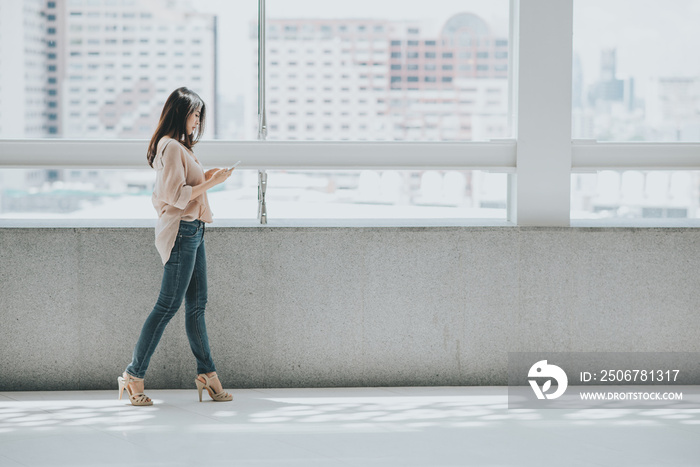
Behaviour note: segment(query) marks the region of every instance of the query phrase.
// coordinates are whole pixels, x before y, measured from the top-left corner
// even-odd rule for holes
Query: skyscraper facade
[[[677,76],[675,77],[657,77],[650,79],[647,85],[650,92],[646,102],[646,113],[648,122],[655,130],[655,138],[662,141],[700,141],[700,77]]]
[[[128,138],[149,139],[153,133],[168,95],[176,88],[186,86],[198,93],[210,107],[206,122],[209,136],[216,136],[216,15],[196,11],[188,0],[37,0],[3,1],[0,5],[0,137],[7,138],[58,137],[67,138]],[[0,212],[70,212],[98,198],[94,190],[110,194],[149,188],[140,174],[135,183],[128,171],[15,169],[0,172]],[[64,193],[57,197],[56,190]]]
[[[41,137],[49,134],[49,109],[57,109],[57,101],[47,98],[47,85],[52,82],[52,77],[48,77],[47,57],[55,57],[56,53],[46,49],[46,27],[48,15],[44,13],[46,4],[46,0],[26,0],[22,1],[0,1],[0,135],[11,138],[24,137]]]
[[[285,140],[460,140],[484,140],[509,136],[508,119],[508,38],[494,35],[488,25],[478,15],[463,13],[451,17],[437,35],[426,33],[420,21],[409,22],[372,19],[269,19],[267,33],[267,102],[269,131],[268,139]],[[250,132],[254,130],[257,123],[252,112],[248,112]],[[256,55],[257,42],[251,33]],[[251,101],[249,108],[256,108]]]
[[[56,25],[59,75],[61,99],[60,112],[61,134],[67,137],[112,138],[148,138],[152,134],[167,96],[177,87],[186,86],[199,93],[205,102],[214,104],[216,95],[215,15],[194,12],[187,1],[165,0],[64,0],[55,3],[66,3],[60,16],[61,22]],[[209,128],[215,128],[214,116],[212,112],[208,116]]]
[[[188,0],[24,0],[16,2],[4,1],[0,7],[0,53],[3,60],[0,69],[0,97],[3,105],[0,115],[0,134],[6,137],[27,137],[50,136],[76,138],[148,138],[152,134],[167,96],[177,87],[186,86],[198,92],[207,103],[216,104],[216,16],[195,11]],[[210,131],[216,128],[215,114],[211,112],[208,116]]]

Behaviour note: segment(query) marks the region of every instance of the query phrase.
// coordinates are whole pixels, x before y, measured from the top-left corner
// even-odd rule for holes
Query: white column
[[[515,65],[513,70],[514,88],[515,135],[517,139],[517,170],[511,186],[518,199],[510,213],[510,219],[519,225],[532,226],[568,226],[570,221],[570,179],[572,152],[571,127],[573,0],[513,0],[513,12],[514,17]]]

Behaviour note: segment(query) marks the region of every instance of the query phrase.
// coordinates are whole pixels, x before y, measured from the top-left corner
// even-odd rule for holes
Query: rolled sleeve
[[[161,175],[159,191],[159,197],[162,201],[184,211],[191,198],[193,187],[186,184],[186,176],[184,163],[181,154],[176,145],[171,144],[166,147],[162,160],[163,162],[163,167]]]
[[[177,208],[183,210],[186,208],[191,198],[193,187],[188,185],[184,185],[179,189],[180,194],[176,201],[172,204]]]

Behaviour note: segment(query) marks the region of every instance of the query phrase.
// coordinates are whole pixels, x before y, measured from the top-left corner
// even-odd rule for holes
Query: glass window
[[[450,171],[364,170],[310,171],[268,171],[268,185],[266,197],[269,216],[279,218],[332,218],[355,219],[429,218],[481,218],[506,219],[506,175],[479,171]],[[257,180],[250,187],[251,191],[257,188]]]
[[[157,215],[150,201],[155,180],[155,171],[147,167],[141,170],[7,169],[0,169],[0,218],[67,219],[156,219]],[[220,189],[212,190],[208,193],[210,205],[216,210],[217,218],[242,218],[255,219],[257,212],[257,171],[237,169]],[[93,131],[98,131],[100,127],[94,126]]]
[[[647,171],[635,170],[619,171],[606,170],[591,174],[571,174],[571,219],[629,219],[700,218],[700,200],[697,193],[697,188],[700,184],[700,171]]]
[[[278,218],[483,218],[506,219],[506,175],[479,171],[437,171],[363,170],[311,171],[268,171],[267,201],[269,215]],[[158,216],[150,203],[156,172],[148,168],[143,170],[0,169],[0,188],[1,192],[0,218],[67,219],[154,219]],[[209,192],[209,202],[219,219],[255,219],[257,212],[257,171],[237,169],[221,188]],[[324,125],[324,131],[332,131],[331,125]]]
[[[316,0],[268,0],[268,52],[281,51],[267,66],[268,86],[279,88],[268,102],[269,140],[329,140],[468,141],[507,137],[507,114],[486,106],[482,94],[496,83],[505,91],[495,98],[508,100],[507,74],[459,75],[460,82],[474,82],[475,103],[462,107],[459,87],[442,74],[425,77],[421,69],[435,70],[435,57],[454,58],[461,49],[455,39],[468,30],[480,36],[481,43],[508,42],[509,0],[418,2],[402,4],[400,9],[378,2],[351,2],[339,8],[338,3]],[[12,134],[0,133],[0,137],[125,138],[149,139],[170,90],[185,84],[201,94],[208,106],[206,138],[257,139],[257,110],[255,95],[257,80],[257,2],[202,1],[198,2],[171,2],[179,16],[149,8],[150,2],[116,2],[106,11],[85,11],[83,16],[94,18],[102,31],[99,38],[84,31],[61,29],[61,42],[46,41],[54,56],[65,57],[55,88],[65,90],[51,98],[52,111],[46,111],[45,89],[38,86],[35,95],[27,95],[26,105],[37,107],[16,115],[37,115],[38,125],[27,124],[22,127],[44,128],[40,134]],[[288,184],[288,173],[271,173],[270,196],[300,196],[303,200],[288,198],[297,203],[324,198],[315,208],[330,209],[329,199],[346,206],[349,217],[505,217],[505,185],[494,181],[498,194],[484,195],[483,182],[496,179],[477,171],[310,171],[293,176],[312,187],[325,183],[325,191],[277,191],[276,177]],[[61,170],[43,173],[42,185],[26,185],[22,192],[0,193],[3,217],[33,216],[48,198],[64,192],[74,197],[45,216],[120,218],[120,203],[131,204],[127,196],[150,196],[150,168],[139,175],[123,170],[63,174]],[[232,204],[233,213],[216,206],[213,195],[209,198],[218,217],[256,217],[257,175],[255,171],[238,171],[240,178],[218,193],[223,205]],[[154,73],[145,75],[139,58],[143,43],[161,60],[153,63]],[[57,24],[83,22],[81,17],[63,9],[57,12]],[[100,97],[82,109],[71,106],[69,99],[87,97],[90,88],[90,98]],[[323,213],[308,214],[308,204],[284,217],[320,217]],[[288,86],[290,53],[300,86]],[[218,44],[237,44],[218,48],[220,55],[215,57],[214,17],[218,26]],[[301,79],[324,63],[323,71],[301,86]],[[410,58],[411,76],[399,76],[405,58]],[[5,190],[5,181],[15,176],[2,169],[0,175],[0,189]],[[242,214],[230,200],[239,200],[251,209]],[[28,70],[10,70],[18,83]],[[145,203],[146,217],[156,218],[149,201]],[[376,207],[376,203],[395,208],[396,215]],[[426,49],[433,53],[432,65],[424,62]],[[186,23],[172,25],[173,17],[189,18]],[[440,99],[427,99],[423,92],[440,93]],[[147,17],[150,28],[133,27]],[[187,62],[166,60],[178,54]],[[307,84],[311,84],[315,99],[309,99]],[[83,185],[68,185],[84,175]],[[136,105],[138,110],[123,111],[123,107]],[[41,75],[49,64],[40,61]],[[84,44],[99,40],[82,52]],[[0,76],[8,73],[0,62]],[[49,126],[43,119],[58,119]],[[219,83],[216,97],[212,85]],[[93,54],[100,54],[99,67]],[[131,29],[126,38],[120,32]],[[402,56],[402,46],[410,55]]]
[[[574,4],[572,133],[574,138],[608,141],[700,141],[700,61],[695,59],[700,38],[700,30],[697,26],[697,19],[700,15],[700,3],[694,0],[675,0],[671,2],[656,0],[641,2],[630,0],[575,0]]]
[[[56,98],[60,125],[52,125],[57,131],[49,133],[49,127],[42,123],[42,114],[47,115],[48,102],[41,95],[48,93],[39,86],[28,87],[21,108],[13,110],[13,117],[0,105],[0,138],[24,138],[45,137],[99,139],[149,139],[156,126],[164,103],[170,92],[184,84],[199,94],[208,106],[205,139],[256,139],[257,133],[249,129],[256,120],[257,109],[249,103],[249,94],[256,94],[257,66],[251,59],[257,20],[257,2],[224,2],[208,0],[197,2],[173,2],[168,11],[156,8],[152,2],[124,2],[120,0],[107,8],[103,1],[98,1],[94,8],[67,2],[65,8],[55,8],[55,2],[45,3],[52,10],[42,19],[42,9],[22,9],[24,18],[19,19],[25,26],[17,40],[29,51],[21,66],[10,66],[8,61],[0,61],[0,74],[4,86],[19,86],[25,79],[46,81],[49,77],[56,80],[55,87],[62,90],[71,82],[86,82],[103,85],[116,81],[131,85],[113,92],[104,91],[106,99],[128,99],[138,92],[143,66],[133,60],[142,52],[139,46],[144,45],[156,56],[173,57],[175,53],[182,53],[182,60],[153,64],[165,79],[159,82],[155,75],[148,75],[146,82],[152,85],[148,96],[144,96],[147,117],[136,120],[126,112],[118,112],[110,129],[85,113],[75,115],[66,111],[68,93],[59,93]],[[91,65],[88,61],[99,56],[107,58],[121,74],[105,73],[101,66]],[[37,38],[45,42],[49,48],[31,55]],[[24,121],[14,125],[5,125],[3,121],[18,116]],[[241,45],[236,47],[215,48],[217,42]],[[65,59],[60,70],[56,68],[55,59],[60,56]],[[185,61],[187,76],[175,69]],[[151,32],[139,26],[143,20],[151,24]],[[57,76],[46,76],[43,70],[60,71]],[[218,87],[215,94],[216,82],[231,84]],[[168,90],[164,93],[156,92],[156,86]],[[56,24],[67,25],[59,33]],[[83,24],[82,19],[87,17],[90,22]],[[50,13],[51,23],[45,23]],[[80,50],[87,45],[90,50]],[[152,31],[159,31],[157,38]]]
[[[454,83],[455,79],[478,83],[475,87],[480,93],[493,83],[505,83],[502,88],[507,90],[508,71],[488,68],[484,70],[455,71],[462,60],[456,54],[465,51],[482,52],[491,51],[497,39],[508,45],[509,5],[508,0],[495,0],[487,2],[438,0],[429,4],[422,2],[404,3],[399,10],[393,4],[363,0],[342,4],[317,0],[268,0],[266,5],[268,16],[268,29],[274,27],[280,30],[294,26],[325,24],[332,26],[329,38],[324,40],[298,32],[284,36],[268,37],[267,50],[292,50],[300,72],[312,69],[307,63],[322,50],[329,49],[333,60],[330,67],[336,71],[331,78],[319,77],[318,81],[330,81],[333,87],[330,93],[347,95],[352,103],[363,99],[374,104],[368,105],[363,115],[353,114],[353,122],[346,135],[342,127],[331,136],[334,140],[485,140],[508,137],[508,91],[496,97],[502,105],[493,106],[491,97],[476,96],[475,101],[480,103],[460,110],[459,90]],[[304,115],[309,104],[323,113],[324,102],[320,100],[313,104],[306,103],[307,96],[303,86],[293,92],[285,88],[285,64],[273,65],[270,60],[267,67],[268,86],[278,86],[281,92],[297,98],[295,105],[298,115]],[[279,112],[274,118],[267,117],[270,124],[276,119],[281,123],[277,132],[269,131],[268,140],[284,140],[287,122],[283,118],[289,110],[289,102],[283,98],[276,104],[268,103],[268,110]],[[441,131],[430,129],[432,114],[452,115],[466,113],[473,122],[471,131],[463,131],[459,118],[443,118],[440,122]],[[301,139],[329,139],[320,125],[315,125],[314,130],[306,132],[306,126],[296,126]],[[424,87],[432,92],[439,91],[443,97],[429,110],[421,100]],[[462,48],[455,39],[468,32],[481,40],[481,45]],[[446,76],[431,74],[434,79],[425,79],[421,72],[444,64]],[[335,86],[338,75],[349,75],[352,84],[346,92]],[[378,48],[388,52],[388,59],[374,58],[372,52]],[[396,90],[405,90],[400,99],[393,99]],[[492,59],[468,58],[469,64]],[[434,63],[443,57],[450,63]],[[411,76],[401,75],[403,70],[411,71]],[[341,32],[340,25],[348,25],[347,31]],[[374,105],[380,99],[388,104]],[[387,103],[398,101],[396,107]]]

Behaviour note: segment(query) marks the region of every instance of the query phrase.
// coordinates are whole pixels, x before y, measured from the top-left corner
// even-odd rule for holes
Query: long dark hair
[[[171,136],[191,150],[194,145],[198,142],[204,130],[205,124],[206,108],[204,103],[198,94],[185,87],[180,87],[171,93],[166,102],[162,111],[157,128],[151,139],[147,154],[147,159],[150,166],[153,167],[153,162],[157,152],[157,146],[159,141],[162,137],[167,135]],[[186,126],[187,118],[198,109],[200,110],[200,123],[195,137],[188,134]]]

